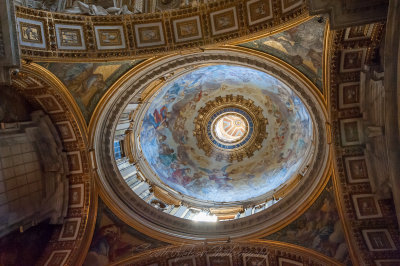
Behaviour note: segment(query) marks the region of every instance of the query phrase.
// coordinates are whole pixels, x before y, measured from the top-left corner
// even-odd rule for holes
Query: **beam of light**
[[[213,222],[217,222],[217,216],[213,215],[210,215],[206,212],[199,212],[199,213],[195,215],[192,219],[194,221],[198,221]]]

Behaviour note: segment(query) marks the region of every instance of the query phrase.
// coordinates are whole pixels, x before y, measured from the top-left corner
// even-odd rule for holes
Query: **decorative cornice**
[[[94,61],[113,60],[144,57],[180,51],[185,53],[189,50],[200,51],[204,48],[223,44],[244,41],[269,35],[286,29],[308,19],[308,12],[306,3],[302,0],[294,1],[282,1],[263,0],[257,1],[234,0],[230,1],[220,1],[202,5],[198,7],[147,14],[141,14],[114,16],[91,16],[56,13],[16,6],[16,14],[19,27],[19,41],[21,45],[21,57],[29,59],[55,61],[61,58],[71,61]],[[256,14],[257,7],[263,9],[263,15]]]

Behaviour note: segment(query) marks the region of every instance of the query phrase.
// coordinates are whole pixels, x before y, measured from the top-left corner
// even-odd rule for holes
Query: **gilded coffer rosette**
[[[195,127],[193,134],[197,140],[197,146],[205,152],[207,156],[211,156],[215,157],[217,161],[225,160],[230,162],[235,161],[241,161],[245,157],[252,157],[254,153],[262,147],[262,143],[267,136],[266,126],[269,121],[263,116],[261,108],[255,105],[253,101],[245,99],[242,95],[227,95],[223,97],[217,97],[213,100],[206,103],[204,107],[200,108],[197,116],[194,121]]]

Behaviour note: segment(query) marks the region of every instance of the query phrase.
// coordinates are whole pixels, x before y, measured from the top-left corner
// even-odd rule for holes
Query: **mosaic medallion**
[[[214,156],[218,161],[222,160],[233,161],[240,161],[245,157],[251,157],[255,151],[261,148],[262,141],[266,138],[267,134],[266,130],[267,120],[263,117],[261,108],[254,105],[253,101],[245,99],[241,96],[228,95],[224,97],[217,97],[215,100],[207,102],[205,107],[201,108],[195,122],[195,128],[194,135],[197,139],[197,143],[198,147],[204,150],[208,156]]]

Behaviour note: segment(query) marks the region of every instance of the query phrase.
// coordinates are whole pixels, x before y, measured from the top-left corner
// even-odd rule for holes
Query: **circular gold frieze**
[[[245,99],[241,96],[226,95],[225,97],[218,97],[213,100],[206,103],[206,105],[199,110],[198,115],[195,119],[195,129],[193,133],[197,140],[197,146],[204,151],[209,156],[214,156],[217,160],[240,161],[245,157],[251,157],[256,150],[260,149],[263,141],[267,136],[266,128],[267,120],[263,115],[260,107],[255,106],[253,101]]]

